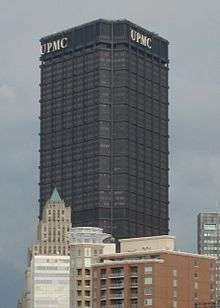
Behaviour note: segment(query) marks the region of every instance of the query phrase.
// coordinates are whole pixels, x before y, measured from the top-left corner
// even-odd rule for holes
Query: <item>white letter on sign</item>
[[[61,48],[66,48],[68,44],[68,39],[66,38],[64,38],[60,40]]]

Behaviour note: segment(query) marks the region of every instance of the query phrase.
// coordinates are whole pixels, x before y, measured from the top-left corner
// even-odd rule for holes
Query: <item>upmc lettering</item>
[[[43,44],[41,48],[42,48],[41,53],[44,54],[56,51],[63,49],[65,49],[68,45],[68,38],[64,37],[66,38],[59,39],[55,41],[50,42]]]
[[[135,42],[140,44],[144,46],[149,48],[150,50],[152,47],[152,40],[151,38],[144,35],[132,29],[130,33],[130,34],[132,41],[136,41]]]

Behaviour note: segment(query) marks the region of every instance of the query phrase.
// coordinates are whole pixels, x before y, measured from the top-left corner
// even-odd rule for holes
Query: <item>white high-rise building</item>
[[[71,226],[71,209],[65,205],[58,192],[55,188],[50,198],[46,203],[43,209],[42,218],[38,225],[38,229],[37,242],[28,250],[28,266],[25,275],[25,289],[21,299],[18,302],[18,308],[55,308],[68,307],[66,295],[66,289],[69,288],[69,280],[63,279],[68,274],[64,268],[69,268],[69,236],[68,236]],[[53,297],[53,294],[62,294],[59,300],[57,299],[53,301],[49,300],[51,304],[46,304],[47,301],[46,296],[48,290],[48,296]],[[42,292],[45,288],[45,299]],[[42,277],[42,279],[37,279],[37,277]],[[68,293],[68,300],[69,298],[69,290]],[[40,262],[44,264],[37,264]]]
[[[69,256],[57,256],[39,255],[37,256],[33,256],[31,263],[31,283],[32,287],[31,300],[32,304],[31,308],[69,308]]]

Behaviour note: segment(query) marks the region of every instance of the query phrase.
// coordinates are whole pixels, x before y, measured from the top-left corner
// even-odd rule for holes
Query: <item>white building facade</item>
[[[31,288],[32,304],[31,308],[69,308],[69,269],[70,261],[69,256],[63,256],[39,255],[37,256],[33,256],[31,263]]]
[[[69,300],[67,301],[65,292],[67,292],[69,297],[69,236],[68,236],[71,226],[71,211],[70,207],[66,206],[64,200],[63,201],[55,187],[50,198],[46,203],[43,209],[42,218],[38,225],[38,232],[37,241],[28,251],[28,265],[25,274],[25,289],[21,298],[18,302],[18,308],[50,308],[69,307]],[[57,299],[56,294],[58,298],[61,291],[62,296]],[[52,299],[55,293],[55,298],[53,301]],[[42,276],[42,280],[37,278]]]

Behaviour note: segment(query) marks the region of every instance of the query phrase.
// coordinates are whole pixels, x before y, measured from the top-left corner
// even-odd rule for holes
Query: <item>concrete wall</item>
[[[169,236],[156,236],[154,237],[146,237],[138,238],[124,239],[120,240],[120,250],[122,253],[125,252],[144,251],[153,250],[169,250],[173,251],[175,247],[175,237]]]

